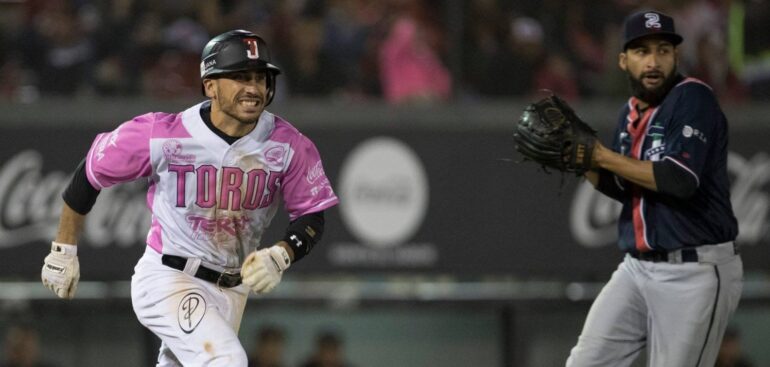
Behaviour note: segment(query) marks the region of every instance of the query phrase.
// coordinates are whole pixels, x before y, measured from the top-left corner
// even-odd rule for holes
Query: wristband
[[[51,250],[52,253],[55,253],[68,256],[77,256],[77,246],[68,244],[59,243],[55,241],[52,241]]]

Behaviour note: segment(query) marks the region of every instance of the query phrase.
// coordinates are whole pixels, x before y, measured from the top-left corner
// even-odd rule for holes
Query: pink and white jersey
[[[266,111],[262,113],[254,130],[230,145],[209,129],[200,117],[200,109],[206,101],[177,114],[149,113],[127,121],[111,132],[97,135],[87,155],[86,173],[90,183],[98,189],[144,177],[150,178],[147,202],[152,214],[152,220],[146,243],[160,253],[200,259],[207,263],[227,268],[238,268],[246,255],[258,247],[263,233],[276,213],[281,198],[291,219],[328,208],[336,204],[338,200],[324,172],[319,153],[313,143],[288,122]]]

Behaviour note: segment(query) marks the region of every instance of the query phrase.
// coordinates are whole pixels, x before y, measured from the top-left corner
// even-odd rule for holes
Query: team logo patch
[[[243,40],[246,46],[246,50],[247,56],[250,59],[259,59],[259,56],[258,43],[257,39],[251,38],[245,38]]]
[[[694,128],[688,125],[685,125],[682,131],[683,136],[686,138],[696,137],[704,143],[707,143],[707,138],[704,133],[703,131]]]
[[[660,22],[660,19],[659,14],[655,13],[647,13],[643,16],[646,18],[645,27],[649,29],[660,29],[662,26]]]
[[[276,146],[269,149],[265,152],[265,159],[268,164],[273,165],[281,165],[285,154],[285,149],[281,146]]]
[[[655,161],[659,160],[659,155],[663,153],[665,150],[665,145],[660,145],[651,148],[645,151],[645,156],[647,160]]]
[[[205,315],[206,309],[206,303],[204,298],[200,294],[192,292],[184,296],[180,302],[178,309],[178,322],[181,330],[187,334],[192,333],[200,323]]]
[[[180,154],[182,150],[182,146],[179,141],[174,139],[170,139],[163,143],[162,149],[164,156],[168,159],[176,155]]]
[[[182,154],[183,148],[182,143],[175,139],[169,139],[164,142],[162,146],[162,151],[164,156],[168,161],[175,162],[180,162],[191,163],[195,161],[195,156],[190,154]]]
[[[312,184],[321,177],[325,175],[324,172],[321,161],[319,160],[314,166],[309,169],[306,176],[306,181],[311,184]]]

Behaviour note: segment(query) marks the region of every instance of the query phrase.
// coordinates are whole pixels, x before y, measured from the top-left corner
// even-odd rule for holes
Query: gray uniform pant
[[[681,257],[662,262],[641,261],[627,255],[592,305],[577,344],[572,350],[566,364],[567,367],[608,366],[617,367],[630,366],[646,346],[648,353],[648,366],[661,367],[713,367],[715,362],[724,332],[730,317],[736,309],[742,290],[743,265],[739,255],[734,254],[731,243],[698,247],[699,262],[681,263]]]

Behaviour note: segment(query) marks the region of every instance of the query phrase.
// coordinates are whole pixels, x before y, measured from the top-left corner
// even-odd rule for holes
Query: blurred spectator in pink
[[[452,85],[451,74],[440,58],[443,48],[443,33],[432,20],[436,18],[434,10],[429,8],[422,0],[395,0],[396,17],[385,40],[381,46],[379,55],[380,76],[385,99],[391,103],[446,101],[450,97]]]

